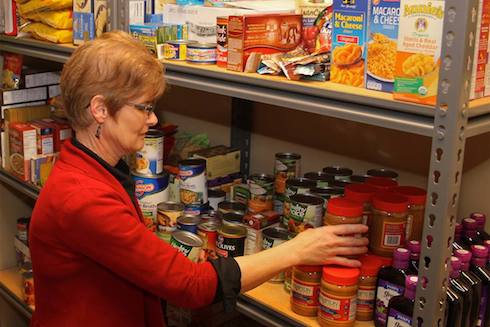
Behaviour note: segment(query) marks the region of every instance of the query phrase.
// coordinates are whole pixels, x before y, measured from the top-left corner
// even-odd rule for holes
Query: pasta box
[[[400,12],[400,0],[373,0],[370,5],[367,43],[366,48],[366,88],[379,91],[389,92],[393,91],[398,31]]]
[[[9,123],[8,132],[9,130],[10,168],[15,175],[25,181],[29,181],[31,176],[30,171],[30,161],[37,153],[36,129],[26,123],[19,122]]]
[[[296,48],[301,43],[302,29],[302,16],[297,14],[264,14],[260,15],[229,16],[228,27],[228,53],[227,70],[243,72],[248,60],[252,53],[265,54],[270,54],[282,52],[287,52]]]
[[[332,48],[332,62],[330,74],[330,80],[333,82],[359,87],[365,87],[365,82],[364,78],[365,70],[365,46],[367,30],[368,8],[368,0],[333,0],[333,25]]]

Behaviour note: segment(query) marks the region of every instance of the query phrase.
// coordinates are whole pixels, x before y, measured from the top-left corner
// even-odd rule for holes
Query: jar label
[[[359,286],[358,292],[357,295],[357,311],[368,312],[372,312],[374,308],[375,290],[377,289],[373,286],[374,287]]]
[[[381,247],[387,249],[385,248],[392,249],[396,248],[405,243],[406,226],[406,222],[399,223],[395,223],[383,222],[383,236],[381,242]]]
[[[376,304],[375,315],[375,319],[380,326],[385,326],[387,320],[388,306],[389,302],[392,297],[404,294],[404,286],[399,285],[391,283],[382,279],[379,279],[377,289]]]
[[[411,238],[412,233],[412,229],[414,218],[413,220],[413,215],[409,214],[408,213],[407,218],[406,233],[405,238],[408,240],[412,239]]]
[[[320,309],[319,314],[322,318],[329,320],[336,321],[351,321],[355,320],[356,308],[356,303],[355,296],[349,297],[348,298],[344,297],[340,298],[324,292],[321,292],[319,298]]]
[[[320,290],[320,286],[309,283],[302,282],[297,279],[293,279],[292,282],[291,287],[292,301],[297,304],[305,306],[314,307],[318,306],[318,299]]]
[[[387,327],[411,327],[412,325],[412,318],[393,309],[390,309],[387,322]]]

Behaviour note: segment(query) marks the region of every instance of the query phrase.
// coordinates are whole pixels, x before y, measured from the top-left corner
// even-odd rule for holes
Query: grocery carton
[[[219,177],[223,177],[240,172],[240,150],[221,145],[188,153],[190,156],[206,160],[206,168],[208,181]]]
[[[400,0],[373,0],[370,5],[367,43],[366,48],[366,88],[379,91],[392,92],[394,82],[396,55],[400,9]]]
[[[42,187],[44,186],[51,171],[54,165],[55,159],[56,158],[54,154],[47,155],[36,155],[31,158],[31,182],[35,185]]]
[[[367,33],[368,5],[368,0],[334,0],[333,5],[333,26],[332,49],[332,59],[333,63],[331,67],[330,80],[337,83],[360,87],[365,87],[365,82],[364,78],[365,70],[365,45]]]
[[[108,11],[107,0],[73,0],[73,43],[77,45],[82,44],[87,41],[95,38],[107,31],[108,15]]]
[[[130,34],[135,38],[141,41],[150,51],[152,53],[156,56],[157,50],[156,51],[157,43],[157,37],[158,25],[144,24],[142,25],[130,25]]]
[[[281,52],[287,52],[294,49],[300,44],[302,33],[302,19],[301,15],[293,14],[264,14],[262,15],[230,16],[228,23],[228,56],[227,69],[242,72],[246,65],[248,60],[252,53],[267,54],[271,54]]]
[[[303,46],[308,52],[312,53],[316,51],[331,51],[332,31],[332,14],[333,16],[332,0],[296,0],[296,13],[302,15],[303,29],[302,42]]]
[[[37,154],[36,137],[36,129],[26,123],[16,122],[14,123],[10,123],[9,127],[9,131],[10,165],[9,163],[10,168],[14,174],[25,181],[29,181],[31,176],[30,173],[30,159]]]
[[[400,7],[400,16],[395,73],[394,99],[413,102],[429,105],[436,105],[437,94],[441,49],[441,44],[445,2],[440,0],[429,1],[423,0],[401,0]]]
[[[68,122],[68,121],[57,119],[46,118],[41,120],[53,130],[54,152],[60,152],[61,146],[65,140],[71,138],[73,131],[71,127]]]
[[[53,141],[53,129],[42,121],[31,121],[30,124],[36,131],[36,139],[37,155],[44,155],[53,154],[54,150]]]
[[[474,51],[472,72],[470,87],[470,99],[477,99],[483,97],[485,94],[485,76],[488,65],[489,66],[488,62],[490,19],[490,0],[479,0],[479,8],[477,16],[476,34],[475,41],[475,47]]]

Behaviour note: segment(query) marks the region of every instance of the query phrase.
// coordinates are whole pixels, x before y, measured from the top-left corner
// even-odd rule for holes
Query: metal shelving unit
[[[447,274],[446,261],[450,253],[451,236],[453,232],[461,181],[465,142],[467,138],[490,132],[490,98],[468,102],[468,86],[475,30],[477,0],[447,0],[443,38],[443,51],[438,103],[435,108],[392,100],[389,96],[376,92],[337,86],[330,83],[305,83],[291,82],[275,77],[259,77],[255,74],[240,74],[213,67],[196,66],[177,62],[166,62],[166,78],[170,84],[232,97],[232,130],[231,143],[240,147],[248,159],[250,143],[251,101],[260,102],[288,108],[425,136],[433,138],[430,169],[422,254],[421,282],[417,290],[414,326],[437,326],[443,317]],[[0,36],[0,51],[8,51],[62,63],[70,56],[75,47],[53,45],[33,40]],[[267,325],[286,326],[297,326],[297,322],[245,296],[241,296],[236,309]],[[35,199],[38,191],[0,170],[0,180],[21,192]],[[124,5],[119,4],[120,8],[113,9],[111,15],[114,26],[124,26],[126,11]],[[249,166],[245,165],[241,168],[246,172]],[[122,17],[117,17],[116,9]]]

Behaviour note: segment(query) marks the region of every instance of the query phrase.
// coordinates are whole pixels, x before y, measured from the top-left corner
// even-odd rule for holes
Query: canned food
[[[26,244],[28,243],[28,227],[30,220],[30,218],[28,217],[24,217],[17,219],[17,238],[21,241]]]
[[[191,215],[184,215],[177,218],[177,228],[180,230],[184,230],[190,232],[197,235],[198,225],[200,222],[200,218],[199,216]]]
[[[218,204],[218,211],[220,214],[224,214],[230,212],[236,212],[241,214],[242,216],[245,215],[247,208],[245,204],[239,202],[229,201],[224,201]]]
[[[217,66],[225,68],[227,67],[228,41],[228,16],[218,17],[217,18]]]
[[[217,239],[216,244],[216,250],[218,255],[222,257],[235,257],[244,255],[245,241],[246,236],[247,232],[246,228],[243,224],[231,223],[223,221],[223,223],[218,231]]]
[[[157,204],[157,230],[158,236],[168,242],[170,241],[171,233],[177,229],[177,218],[183,215],[184,209],[184,205],[180,203],[172,202],[167,201]]]
[[[157,210],[158,204],[167,201],[169,196],[168,187],[169,177],[167,173],[163,173],[158,175],[144,175],[133,172],[132,177],[135,183],[135,194],[142,212],[145,226],[152,231],[156,231],[157,221]]]
[[[176,40],[174,41],[167,41],[164,43],[163,50],[163,55],[164,59],[173,60],[185,61],[187,57],[186,58],[187,47],[188,41],[184,40]]]
[[[240,213],[242,212],[228,212],[221,215],[222,219],[222,223],[239,224],[243,224],[243,217],[245,216]]]
[[[201,204],[197,203],[195,204],[185,205],[184,212],[184,214],[188,215],[192,215],[196,216],[208,213],[209,211],[209,202],[207,203]]]
[[[284,214],[287,218],[289,231],[297,233],[301,232],[308,228],[314,228],[322,225],[322,220],[324,200],[321,198],[309,195],[297,194],[288,199],[288,212]]]
[[[210,210],[210,211],[201,215],[201,223],[208,222],[208,221],[213,222],[220,223],[220,219],[218,216],[216,211],[214,211]]]
[[[332,187],[327,187],[323,188],[315,188],[311,189],[309,195],[319,197],[323,199],[325,203],[324,206],[326,208],[328,201],[332,198],[340,197],[344,194],[344,190],[340,188]]]
[[[275,178],[275,192],[279,194],[284,194],[286,191],[286,180],[292,178],[300,176],[301,155],[294,153],[276,153],[275,158],[274,174]]]
[[[218,204],[226,199],[226,193],[223,191],[219,189],[213,190],[215,189],[208,189],[208,193],[209,207],[213,209],[213,210],[217,210],[218,208]]]
[[[262,234],[263,238],[263,242],[262,246],[263,250],[266,250],[277,246],[283,243],[288,240],[288,234],[289,234],[288,230],[282,227],[274,226],[276,227],[271,227],[264,229]],[[280,272],[280,273],[268,281],[272,282],[284,282],[284,272]]]
[[[334,177],[335,180],[348,182],[350,180],[350,176],[354,173],[351,169],[337,166],[329,166],[324,168],[323,167],[323,172]]]
[[[135,170],[138,174],[151,175],[157,175],[163,173],[164,142],[164,135],[162,131],[154,129],[150,129],[146,134],[144,140],[144,145],[142,149],[136,152],[136,161],[134,166]]]
[[[211,259],[217,259],[216,251],[217,231],[219,229],[219,225],[217,222],[209,221],[208,222],[200,223],[198,226],[198,236],[202,239],[203,243],[203,251],[204,249],[206,259],[210,258]]]
[[[334,181],[334,177],[325,173],[321,171],[317,171],[319,172],[312,172],[306,173],[304,174],[304,178],[311,180],[316,182],[316,187],[328,187],[330,182]]]
[[[372,177],[383,177],[392,179],[396,181],[398,178],[399,174],[396,172],[395,171],[382,168],[380,169],[371,169],[367,171],[367,176]]]
[[[262,212],[263,211],[272,210],[273,206],[274,179],[273,176],[265,174],[254,174],[249,177],[248,182],[250,194],[250,198],[248,202],[248,208],[249,212],[254,213]]]
[[[213,43],[189,42],[187,45],[187,62],[191,63],[202,64],[216,64],[217,56],[217,45]]]
[[[350,181],[353,183],[365,183],[367,179],[370,176],[364,175],[354,175],[350,176]]]
[[[203,159],[188,159],[179,161],[180,194],[180,201],[186,205],[199,203],[203,204],[208,202],[206,170],[206,161]]]
[[[177,249],[177,250],[181,252],[192,261],[195,262],[202,261],[201,256],[201,251],[203,243],[199,236],[190,232],[178,230],[173,233],[171,238],[170,245]]]
[[[33,276],[33,271],[28,271],[30,272],[26,272],[22,273],[23,288],[22,289],[23,297],[24,301],[28,306],[32,306],[35,305],[34,281]]]
[[[294,178],[292,179],[288,179],[286,182],[286,197],[290,197],[296,194],[303,194],[308,193],[311,189],[316,187],[316,182],[312,180],[304,178]]]

